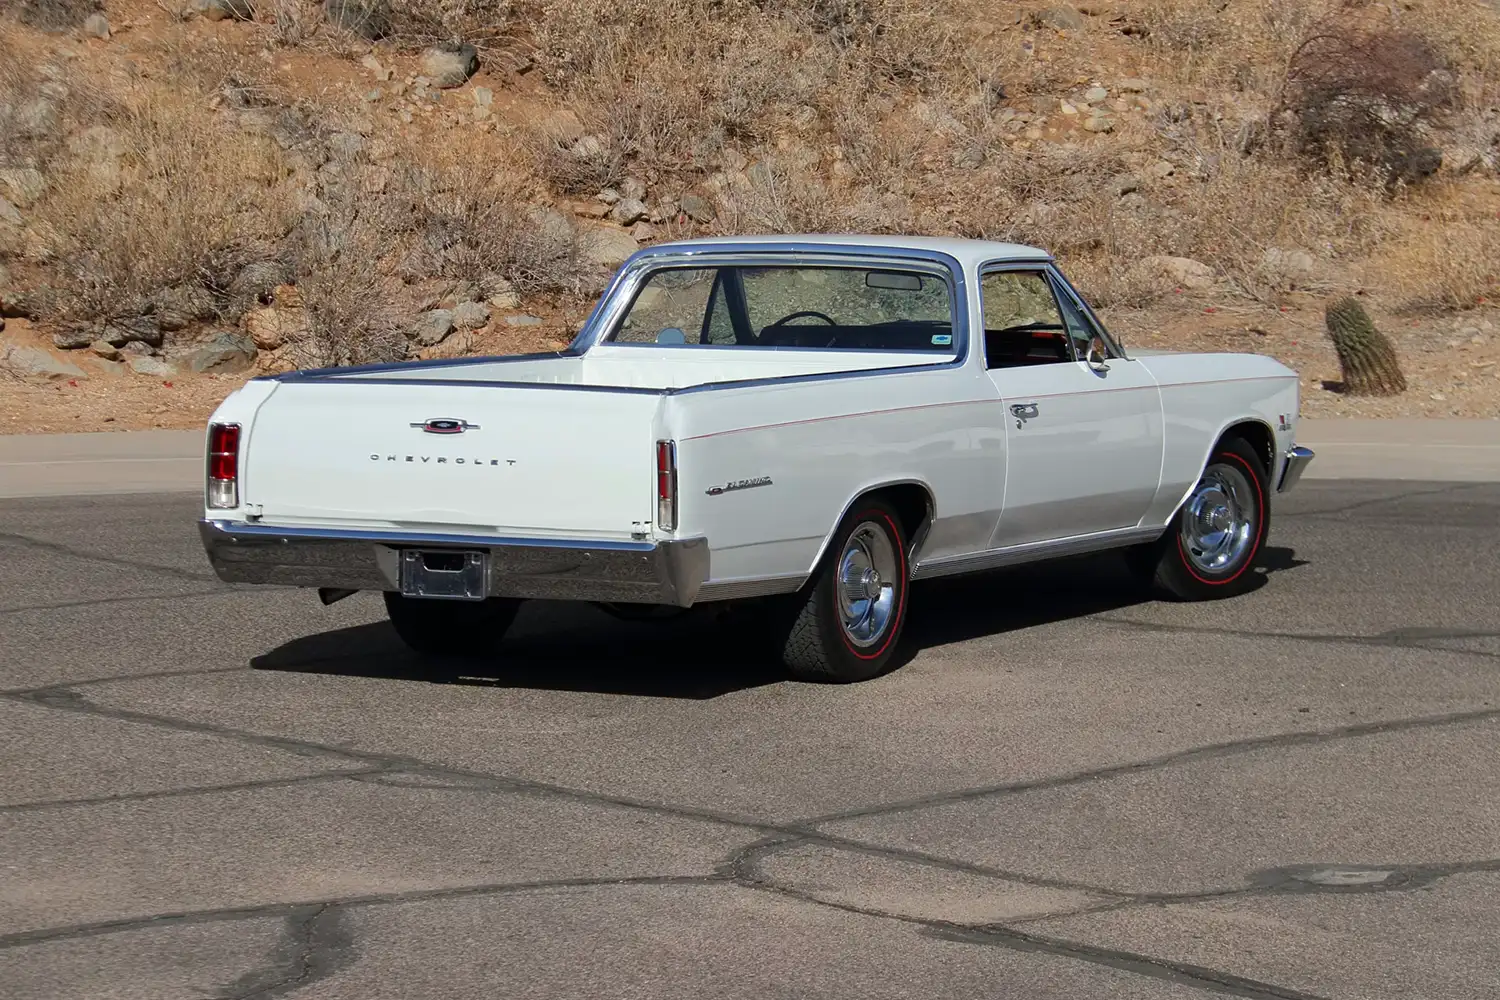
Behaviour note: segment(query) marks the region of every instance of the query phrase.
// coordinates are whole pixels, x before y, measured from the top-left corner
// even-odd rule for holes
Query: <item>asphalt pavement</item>
[[[1309,480],[1277,503],[1263,584],[1242,599],[1188,606],[1144,600],[1108,555],[926,585],[915,591],[907,663],[874,683],[833,688],[780,681],[734,620],[623,625],[585,608],[528,605],[500,661],[453,666],[421,660],[398,644],[372,594],[324,607],[307,592],[223,586],[210,573],[195,537],[195,497],[128,495],[0,500],[0,993],[9,998],[768,998],[772,997],[1195,998],[1466,998],[1500,995],[1500,521],[1499,484]]]

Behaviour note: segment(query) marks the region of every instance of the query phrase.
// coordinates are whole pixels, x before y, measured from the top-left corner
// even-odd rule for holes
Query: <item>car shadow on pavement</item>
[[[1161,599],[1131,574],[1119,554],[1105,552],[1019,566],[967,577],[934,580],[913,586],[913,605],[907,628],[905,643],[909,657],[924,648],[960,642],[1151,603]],[[1250,593],[1266,585],[1269,575],[1307,565],[1291,548],[1266,546],[1250,586]]]
[[[407,650],[386,621],[374,622],[297,638],[253,659],[250,666],[260,670],[482,686],[585,692],[664,698],[704,699],[784,681],[785,675],[758,635],[759,622],[753,614],[727,615],[700,608],[664,622],[620,622],[591,607],[532,601],[525,605],[498,655],[489,659],[428,657]],[[1118,555],[1105,552],[958,578],[921,582],[912,587],[912,606],[897,668],[925,649],[1121,609],[1156,600],[1126,569]],[[1268,575],[1306,565],[1290,548],[1267,547],[1253,589],[1264,586]]]
[[[715,616],[699,610],[665,622],[622,623],[591,607],[528,601],[499,652],[492,658],[449,658],[421,655],[406,648],[387,621],[334,630],[296,639],[252,660],[254,669],[482,686],[586,692],[664,698],[704,699],[784,680],[776,664]]]

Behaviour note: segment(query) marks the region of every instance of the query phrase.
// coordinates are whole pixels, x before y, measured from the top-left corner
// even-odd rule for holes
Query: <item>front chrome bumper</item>
[[[358,590],[399,591],[399,558],[403,548],[477,550],[489,552],[489,596],[692,606],[710,570],[707,540],[622,541],[524,538],[288,527],[205,518],[198,523],[207,556],[218,577],[226,582]]]
[[[1277,492],[1287,492],[1297,484],[1306,468],[1316,455],[1312,450],[1302,446],[1295,446],[1286,452],[1280,480],[1277,486]]]

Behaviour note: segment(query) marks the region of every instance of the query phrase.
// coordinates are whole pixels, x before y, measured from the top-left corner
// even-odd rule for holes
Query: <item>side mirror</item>
[[[1110,369],[1107,360],[1107,351],[1104,344],[1099,338],[1095,337],[1089,343],[1086,358],[1086,363],[1091,370],[1100,373],[1106,372]]]

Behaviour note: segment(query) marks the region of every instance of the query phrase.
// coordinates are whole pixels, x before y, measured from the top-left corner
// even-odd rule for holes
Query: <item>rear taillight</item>
[[[668,531],[675,530],[677,517],[677,473],[675,441],[657,441],[657,526],[662,530]]]
[[[237,424],[216,424],[210,424],[209,433],[207,482],[207,505],[211,508],[233,508],[238,506],[238,464],[241,426]]]

